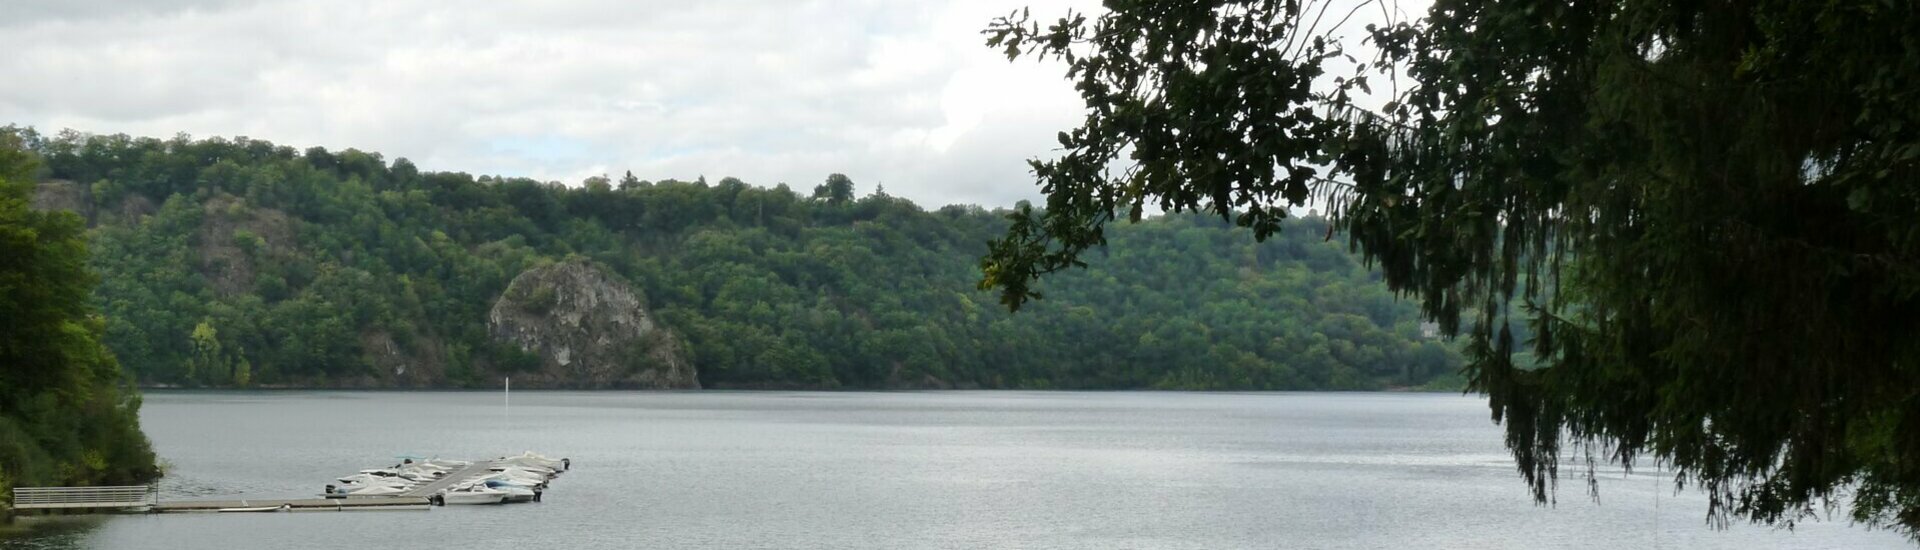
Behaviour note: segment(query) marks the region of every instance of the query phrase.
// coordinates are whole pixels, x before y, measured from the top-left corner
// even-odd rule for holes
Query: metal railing
[[[155,486],[68,487],[18,487],[13,490],[13,508],[17,510],[38,509],[121,508],[141,508],[150,507],[157,503],[157,491]]]

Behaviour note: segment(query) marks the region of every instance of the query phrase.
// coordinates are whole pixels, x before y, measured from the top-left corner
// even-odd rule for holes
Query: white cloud
[[[631,170],[642,178],[738,176],[752,183],[809,185],[832,172],[846,172],[865,188],[884,181],[889,191],[934,206],[959,201],[1001,206],[1035,194],[1023,161],[1050,152],[1053,134],[1077,122],[1078,104],[1058,65],[1009,63],[978,34],[992,17],[1032,2],[1037,13],[1059,13],[1067,1],[955,0],[949,2],[744,0],[711,2],[578,0],[555,2],[458,3],[433,0],[179,0],[148,2],[24,1],[0,10],[0,26],[13,50],[0,59],[0,122],[135,135],[247,136],[299,147],[358,148],[411,159],[424,168],[528,176],[576,183],[587,175]]]
[[[0,28],[11,50],[0,58],[0,122],[102,133],[254,137],[297,147],[357,148],[410,159],[425,169],[526,176],[576,183],[585,176],[629,170],[646,179],[736,176],[763,186],[787,181],[805,189],[834,171],[848,174],[866,190],[877,183],[930,207],[959,202],[998,206],[1037,196],[1025,160],[1053,154],[1056,133],[1079,123],[1081,107],[1058,62],[1008,61],[979,34],[992,18],[1030,4],[1037,19],[1098,6],[1091,0],[712,0],[583,0],[496,2],[429,0],[13,0],[0,7]],[[1350,34],[1379,15],[1362,11]]]

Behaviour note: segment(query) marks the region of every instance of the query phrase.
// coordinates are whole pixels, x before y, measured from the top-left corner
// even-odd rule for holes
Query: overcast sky
[[[298,147],[357,148],[412,160],[424,169],[525,176],[576,184],[586,176],[631,171],[645,179],[736,176],[761,186],[787,182],[806,190],[832,172],[846,172],[867,192],[876,184],[931,207],[951,203],[1002,205],[1037,196],[1023,160],[1051,151],[1054,133],[1078,122],[1078,103],[1058,64],[1012,63],[984,46],[980,31],[993,17],[1025,4],[1050,17],[1064,10],[1070,0],[794,0],[457,2],[433,0],[0,0],[0,30],[8,51],[0,60],[0,124],[150,136],[246,136]]]
[[[957,202],[999,207],[1038,196],[1024,161],[1053,154],[1055,133],[1076,126],[1083,112],[1059,62],[1008,61],[978,34],[993,18],[1025,5],[1047,21],[1072,8],[1097,9],[1097,0],[554,0],[523,1],[383,0],[0,0],[0,122],[33,126],[50,135],[62,129],[166,138],[182,132],[198,137],[245,136],[297,147],[357,148],[412,160],[424,169],[530,177],[576,184],[588,176],[632,173],[644,179],[736,176],[759,186],[787,182],[804,191],[834,172],[847,173],[865,194],[878,183],[929,208]],[[1379,20],[1367,9],[1348,28]],[[1357,0],[1336,0],[1342,12]]]

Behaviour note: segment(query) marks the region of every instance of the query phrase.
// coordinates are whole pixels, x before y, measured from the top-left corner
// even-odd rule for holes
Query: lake
[[[509,407],[498,392],[208,392],[152,391],[145,397],[144,426],[171,473],[162,483],[162,499],[309,496],[337,476],[397,462],[397,454],[473,459],[530,451],[573,459],[573,470],[556,480],[541,503],[381,512],[99,516],[0,541],[0,548],[400,548],[818,548],[1234,549],[1238,548],[1903,548],[1906,540],[1895,533],[1851,527],[1842,518],[1808,523],[1790,531],[1741,524],[1719,531],[1704,524],[1705,498],[1691,491],[1677,495],[1651,472],[1605,471],[1596,502],[1579,479],[1567,480],[1554,507],[1534,505],[1480,399],[1453,395],[1386,393],[930,392],[874,393],[750,392],[514,392]]]

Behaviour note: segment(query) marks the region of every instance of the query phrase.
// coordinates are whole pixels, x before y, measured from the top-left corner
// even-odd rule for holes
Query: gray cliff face
[[[646,310],[642,297],[626,283],[584,260],[570,260],[518,274],[494,305],[488,317],[489,334],[496,340],[512,344],[541,357],[538,370],[513,374],[514,381],[534,387],[686,389],[699,388],[697,376],[678,339]]]
[[[30,204],[31,208],[43,211],[73,211],[85,218],[91,226],[95,216],[94,206],[90,190],[88,186],[65,180],[51,180],[37,183]]]

